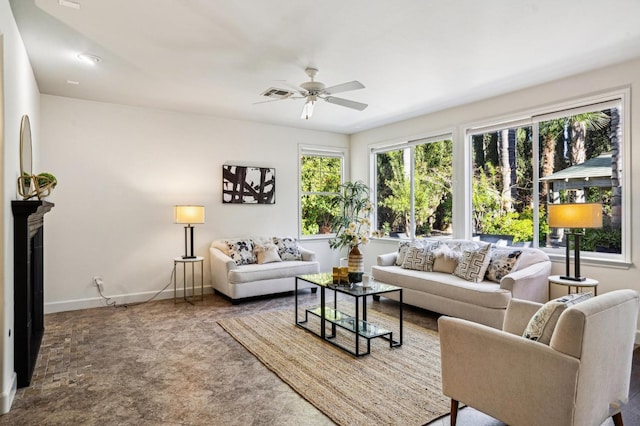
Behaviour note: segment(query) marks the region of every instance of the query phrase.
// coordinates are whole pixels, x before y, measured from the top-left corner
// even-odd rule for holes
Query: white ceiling
[[[640,56],[640,0],[397,0],[241,0],[73,0],[81,9],[60,6],[59,0],[9,0],[42,93],[84,99],[211,115],[348,134],[503,93]],[[299,120],[303,99],[256,104],[266,99],[259,95],[269,87],[289,88],[308,80],[304,70],[309,65],[320,69],[316,80],[331,86],[357,79],[367,88],[341,93],[337,96],[370,105],[362,112],[323,102],[318,103],[311,120]],[[84,51],[101,57],[103,62],[91,67],[76,58]]]

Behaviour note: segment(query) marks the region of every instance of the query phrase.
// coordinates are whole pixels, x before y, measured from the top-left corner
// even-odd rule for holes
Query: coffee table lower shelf
[[[296,322],[298,326],[306,330],[332,344],[356,356],[362,356],[370,353],[370,340],[376,338],[383,338],[389,342],[390,347],[401,346],[401,342],[393,339],[393,332],[366,321],[358,319],[355,317],[325,305],[324,313],[325,325],[330,323],[331,333],[327,334],[326,330],[322,329],[322,321],[320,321],[321,332],[318,333],[306,325],[308,323],[310,314],[322,320],[322,306],[313,306],[305,309],[305,320]],[[366,352],[359,352],[359,345],[356,344],[356,352],[337,341],[336,326],[353,334],[356,340],[361,337],[366,339],[367,343],[367,348]]]

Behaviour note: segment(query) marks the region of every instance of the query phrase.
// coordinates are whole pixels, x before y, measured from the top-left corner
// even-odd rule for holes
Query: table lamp
[[[174,213],[175,223],[180,224],[186,224],[185,228],[185,254],[181,257],[184,259],[195,259],[194,252],[193,224],[204,224],[205,211],[204,206],[188,205],[178,205],[174,207]],[[190,240],[190,252],[187,252],[188,242]]]
[[[602,204],[598,203],[568,203],[566,204],[548,204],[548,213],[549,227],[554,228],[578,229],[581,228],[602,228]],[[583,281],[586,279],[580,276],[580,237],[585,233],[577,232],[568,232],[566,237],[574,236],[574,276],[570,276],[570,241],[568,237],[566,243],[566,275],[559,278],[574,281]]]

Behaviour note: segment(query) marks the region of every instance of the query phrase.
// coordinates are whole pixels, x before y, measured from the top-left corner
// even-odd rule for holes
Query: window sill
[[[614,255],[603,253],[596,257],[592,255],[582,254],[580,256],[580,265],[596,266],[617,269],[629,270],[633,263],[622,259],[620,255]],[[550,252],[546,251],[552,262],[566,264],[566,258],[565,254]],[[572,252],[571,261],[572,268],[574,263],[574,262]]]

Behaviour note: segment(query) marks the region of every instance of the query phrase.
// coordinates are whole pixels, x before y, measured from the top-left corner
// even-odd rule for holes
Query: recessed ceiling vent
[[[274,88],[273,87],[268,89],[260,95],[276,99],[285,99],[290,97],[296,93],[284,89]]]

